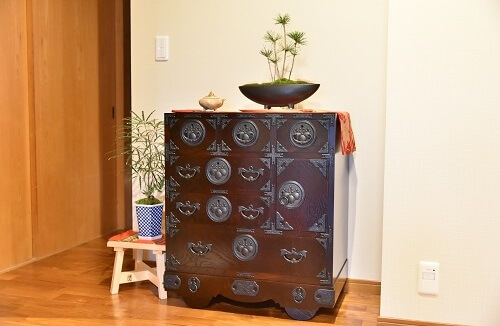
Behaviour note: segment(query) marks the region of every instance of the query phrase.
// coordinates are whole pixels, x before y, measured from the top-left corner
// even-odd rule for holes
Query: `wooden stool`
[[[161,239],[155,240],[140,240],[136,231],[130,230],[114,236],[109,239],[107,243],[107,247],[113,247],[115,252],[115,259],[110,292],[113,294],[118,294],[120,284],[128,283],[146,280],[150,281],[158,287],[158,294],[160,299],[167,299],[167,293],[163,286],[163,276],[165,269],[165,234]],[[122,268],[125,249],[133,249],[135,253],[135,269],[132,271],[122,271]],[[156,258],[156,268],[150,267],[142,261],[143,257],[143,250],[149,250],[153,252]]]

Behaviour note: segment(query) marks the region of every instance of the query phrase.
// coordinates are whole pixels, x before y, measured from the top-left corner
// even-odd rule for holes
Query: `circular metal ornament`
[[[298,182],[294,181],[285,181],[281,186],[278,194],[279,202],[288,209],[292,209],[298,207],[303,203],[305,195],[304,189]]]
[[[203,124],[198,120],[188,120],[182,126],[180,131],[180,135],[183,142],[190,146],[195,146],[199,144],[204,140],[205,136],[205,128]]]
[[[257,141],[259,136],[259,130],[256,124],[249,120],[244,120],[237,123],[233,129],[233,139],[239,146],[246,147],[254,145]]]
[[[220,158],[213,158],[207,163],[206,168],[206,176],[210,182],[216,185],[220,185],[226,183],[229,179],[231,175],[231,167],[229,163],[226,159]]]
[[[291,127],[290,132],[290,139],[293,145],[300,148],[305,148],[311,146],[315,142],[316,136],[316,130],[314,126],[308,121],[303,120],[296,123]]]
[[[217,222],[224,222],[231,216],[232,206],[229,200],[225,196],[221,196],[217,195],[212,197],[207,201],[206,210],[209,217],[212,221]]]
[[[236,237],[233,243],[233,252],[236,257],[237,258],[242,261],[248,261],[254,259],[258,252],[258,244],[256,239],[250,235],[244,234]]]
[[[292,295],[294,299],[295,302],[300,303],[305,299],[306,295],[306,290],[301,287],[297,287],[292,291]]]
[[[189,279],[187,283],[189,290],[194,293],[195,292],[200,288],[200,281],[197,277],[193,277]]]

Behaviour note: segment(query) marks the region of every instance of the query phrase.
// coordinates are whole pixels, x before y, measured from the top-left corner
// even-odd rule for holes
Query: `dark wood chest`
[[[209,304],[211,298],[220,295],[240,302],[258,302],[272,300],[284,307],[289,315],[297,319],[310,319],[319,307],[333,307],[347,276],[347,217],[348,169],[347,158],[336,152],[336,114],[313,114],[173,113],[165,113],[166,135],[166,208],[167,256],[164,284],[166,290],[177,292],[192,307],[203,307]]]

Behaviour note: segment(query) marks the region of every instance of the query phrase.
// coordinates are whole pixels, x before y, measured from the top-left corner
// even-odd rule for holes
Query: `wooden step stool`
[[[114,236],[109,239],[107,243],[107,247],[113,247],[115,252],[115,259],[110,292],[113,294],[118,294],[120,284],[135,282],[139,281],[148,280],[157,286],[158,290],[158,295],[160,299],[167,299],[167,293],[163,286],[163,276],[165,269],[165,234],[161,239],[155,240],[140,240],[136,231],[130,230]],[[131,271],[122,271],[124,252],[127,248],[135,251],[135,269]],[[152,251],[156,258],[156,267],[152,268],[143,262],[143,250],[148,250]]]

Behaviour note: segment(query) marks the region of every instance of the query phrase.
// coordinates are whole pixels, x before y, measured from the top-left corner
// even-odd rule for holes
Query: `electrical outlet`
[[[420,294],[433,295],[437,295],[439,290],[438,286],[439,280],[439,263],[435,262],[424,261],[420,261],[419,265],[418,282],[418,291]]]

